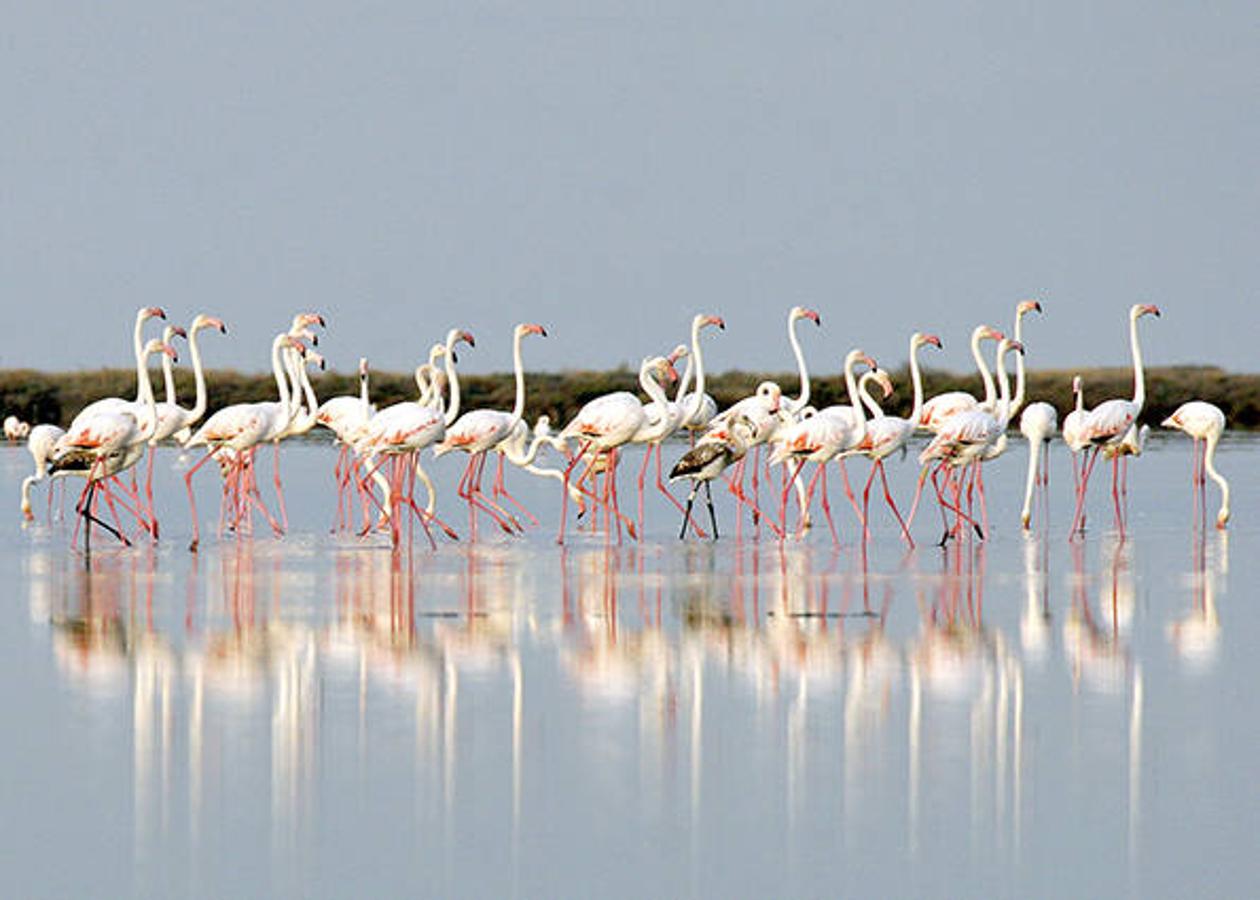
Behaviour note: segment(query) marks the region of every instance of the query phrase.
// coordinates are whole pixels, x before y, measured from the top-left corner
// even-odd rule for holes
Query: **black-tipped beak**
[[[228,330],[226,324],[221,324],[219,327],[221,334],[228,335]]]
[[[459,360],[457,353],[453,349],[450,354],[453,363],[458,364]]]
[[[321,315],[316,316],[318,320],[318,324],[322,327],[326,328],[327,326],[325,318]]]
[[[319,346],[319,340],[318,335],[312,334],[310,339],[312,346]]]
[[[540,326],[539,332],[541,336],[546,337],[548,336],[546,329]]]

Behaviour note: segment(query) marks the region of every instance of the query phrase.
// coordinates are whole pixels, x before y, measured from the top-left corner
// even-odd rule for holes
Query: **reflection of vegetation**
[[[111,369],[66,373],[47,373],[30,370],[0,370],[0,414],[16,414],[29,422],[66,424],[77,409],[102,396],[134,396],[134,370]],[[1211,401],[1223,409],[1232,428],[1260,428],[1260,375],[1230,374],[1218,368],[1185,366],[1147,369],[1146,422],[1159,422],[1181,403],[1193,398]],[[528,374],[528,416],[549,414],[554,422],[566,422],[588,399],[615,390],[637,390],[636,374],[625,367],[613,370]],[[208,373],[209,405],[212,410],[233,403],[266,399],[275,392],[271,376],[218,371]],[[721,408],[748,394],[763,378],[777,380],[788,393],[795,393],[796,375],[736,372],[708,376],[706,386]],[[461,376],[465,408],[487,406],[506,409],[512,406],[514,390],[511,375]],[[1034,372],[1029,375],[1028,398],[1050,402],[1064,415],[1071,407],[1071,370]],[[1085,381],[1087,404],[1132,393],[1132,375],[1128,368],[1079,370]],[[372,373],[372,398],[379,406],[414,397],[416,390],[410,374]],[[959,389],[980,393],[979,377],[931,371],[924,373],[927,394]],[[812,387],[814,404],[820,407],[847,401],[842,379],[836,375],[816,379]],[[328,373],[313,379],[318,396],[358,393],[355,374]],[[911,403],[908,373],[903,369],[893,375],[897,389],[885,409],[905,416]],[[178,393],[186,405],[193,403],[192,373],[181,369],[177,373]]]

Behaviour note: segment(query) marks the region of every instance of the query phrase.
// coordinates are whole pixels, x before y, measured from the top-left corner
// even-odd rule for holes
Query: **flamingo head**
[[[1003,338],[1000,346],[1000,350],[1013,351],[1023,354],[1025,353],[1025,347],[1021,342],[1005,338]]]
[[[891,379],[885,371],[881,370],[873,370],[871,376],[874,381],[881,386],[883,399],[889,397],[893,392],[893,385]]]
[[[920,334],[916,333],[915,342],[916,346],[932,345],[938,349],[942,349],[942,343],[940,338],[934,334]]]
[[[658,383],[672,383],[678,381],[678,375],[673,365],[673,360],[668,357],[656,357],[652,362],[652,366]]]
[[[684,358],[688,355],[688,348],[683,344],[678,344],[668,356],[667,358],[671,365],[676,363],[679,359]]]
[[[548,415],[544,414],[539,417],[533,427],[533,434],[536,436],[546,436],[550,435],[550,419]]]
[[[307,312],[298,314],[294,317],[292,330],[296,331],[305,328],[311,327],[316,325],[326,328],[326,322],[324,318],[321,314]]]
[[[168,325],[164,331],[164,332],[169,332],[169,336],[165,333],[163,339],[164,340],[169,343],[172,336],[178,336],[187,340],[187,332],[182,326],[174,325]]]
[[[539,324],[522,323],[517,326],[516,333],[522,336],[530,334],[536,334],[543,337],[547,337],[547,332],[543,326]]]
[[[1158,306],[1151,304],[1135,304],[1131,309],[1131,317],[1135,319],[1148,314],[1153,315],[1157,317],[1161,317],[1161,312]]]
[[[711,326],[715,326],[722,330],[726,329],[724,321],[720,316],[708,315],[702,315],[697,317],[699,327]]]
[[[1034,311],[1041,314],[1043,310],[1039,301],[1035,299],[1029,299],[1023,301],[1018,304],[1016,313],[1017,318],[1021,318],[1028,313]]]
[[[811,320],[820,327],[821,323],[819,313],[813,309],[800,306],[794,306],[791,311],[790,317],[793,321],[802,318]]]
[[[756,395],[768,403],[769,407],[769,411],[773,413],[778,412],[781,403],[782,391],[779,385],[772,381],[764,381],[759,383],[756,389]]]
[[[358,372],[361,379],[364,379],[368,377],[369,367],[367,358],[360,358],[358,365]]]
[[[286,347],[299,353],[304,357],[309,350],[299,337],[289,334],[282,334],[279,339],[282,347]]]
[[[986,339],[990,340],[999,341],[1003,340],[1006,336],[1000,330],[987,325],[979,325],[975,330],[973,336],[982,340]]]
[[[143,350],[144,356],[148,357],[158,353],[163,353],[174,361],[178,361],[178,355],[174,348],[168,343],[162,340],[154,338],[148,341]]]
[[[475,338],[471,332],[464,330],[459,332],[455,342],[464,342],[470,347],[475,347]]]
[[[166,319],[166,312],[160,307],[154,306],[140,309],[137,315],[138,320],[142,322],[150,318],[157,318]]]
[[[1072,381],[1072,391],[1074,395],[1080,393],[1082,389],[1082,380],[1080,375],[1074,375]]]
[[[321,371],[326,370],[326,359],[320,354],[313,350],[308,350],[304,356],[305,363],[309,366],[316,363]]]
[[[730,424],[730,431],[733,435],[737,429],[746,433],[745,444],[756,436],[757,430],[755,423],[746,415],[741,413],[732,417]]]
[[[195,317],[190,327],[190,331],[195,332],[204,328],[216,328],[223,334],[227,334],[227,327],[221,319],[204,314],[200,314]]]
[[[864,364],[872,371],[878,371],[878,366],[875,360],[862,350],[855,348],[848,353],[845,359],[845,368],[846,370],[860,363]]]

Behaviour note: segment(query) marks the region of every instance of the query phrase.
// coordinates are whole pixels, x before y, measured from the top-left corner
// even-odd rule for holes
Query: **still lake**
[[[731,496],[715,490],[725,532],[720,543],[676,540],[676,512],[649,495],[647,540],[617,546],[584,531],[557,547],[558,485],[511,472],[510,484],[542,523],[520,539],[483,532],[478,545],[415,541],[410,553],[328,532],[335,511],[331,446],[312,442],[284,448],[290,536],[214,539],[215,475],[200,475],[204,547],[190,555],[181,458],[168,448],[157,459],[161,543],[124,550],[98,534],[90,559],[71,546],[71,523],[49,523],[42,485],[36,495],[37,526],[20,526],[17,486],[32,464],[21,446],[0,449],[0,576],[10,589],[0,612],[0,870],[9,896],[436,896],[1247,895],[1259,884],[1260,615],[1250,607],[1260,575],[1260,486],[1253,477],[1260,439],[1228,437],[1217,457],[1234,490],[1230,531],[1192,530],[1189,440],[1159,437],[1131,467],[1129,538],[1116,540],[1100,465],[1085,540],[1067,541],[1071,478],[1063,445],[1053,446],[1050,525],[1028,538],[1017,527],[1026,458],[1022,439],[988,473],[992,536],[939,549],[936,511],[925,506],[913,528],[920,547],[907,552],[887,511],[877,505],[868,553],[856,548],[853,513],[832,479],[841,548],[818,526],[803,541],[733,540]],[[448,521],[467,530],[453,492],[457,461],[432,463]],[[913,492],[913,462],[889,463],[899,502]],[[623,507],[633,508],[634,451],[622,479]]]

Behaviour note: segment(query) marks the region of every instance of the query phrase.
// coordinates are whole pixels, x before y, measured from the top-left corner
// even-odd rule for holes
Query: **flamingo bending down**
[[[705,437],[683,455],[670,471],[669,476],[671,481],[687,478],[692,479],[692,488],[687,499],[679,535],[680,540],[685,539],[687,526],[699,487],[703,483],[706,493],[706,501],[710,515],[713,540],[720,538],[711,493],[711,481],[716,478],[730,465],[744,456],[753,435],[754,425],[748,417],[738,414],[731,420],[728,437],[723,438]]]
[[[185,483],[190,504],[193,532],[189,549],[195,553],[199,544],[199,526],[192,480],[198,470],[208,461],[226,448],[232,455],[228,485],[236,496],[234,526],[240,535],[240,515],[251,503],[258,507],[277,535],[283,531],[262,502],[248,469],[252,469],[252,451],[286,427],[292,415],[291,394],[282,356],[287,349],[304,354],[305,346],[285,331],[273,338],[271,355],[273,376],[277,385],[278,401],[236,404],[222,409],[210,416],[186,443],[186,447],[207,446],[207,453],[185,473]]]
[[[911,548],[915,545],[907,526],[891,495],[883,461],[899,450],[904,450],[913,434],[921,415],[924,402],[921,375],[917,354],[919,348],[928,345],[941,349],[941,340],[935,335],[916,332],[910,337],[909,364],[913,390],[912,410],[907,418],[885,415],[874,417],[868,423],[862,450],[873,462],[863,493],[862,519],[864,523],[869,523],[869,497],[875,474],[879,473],[885,499],[901,527],[903,536]],[[869,539],[869,524],[864,527],[864,540]]]
[[[1049,477],[1049,444],[1057,430],[1057,411],[1050,403],[1038,402],[1029,405],[1020,417],[1020,430],[1029,443],[1029,459],[1024,502],[1021,514],[1022,528],[1027,532],[1031,526],[1031,516],[1034,489],[1038,486],[1042,488],[1043,517],[1048,514],[1047,493]]]
[[[51,456],[55,471],[85,471],[87,482],[76,506],[76,512],[85,522],[85,549],[90,549],[91,524],[99,524],[125,544],[131,543],[118,528],[112,528],[96,518],[93,512],[96,490],[104,481],[132,466],[140,459],[157,423],[155,400],[149,381],[147,361],[152,355],[161,352],[173,357],[176,353],[171,346],[154,338],[142,347],[140,356],[141,378],[140,393],[146,398],[142,409],[126,403],[97,407],[95,412],[77,415],[73,425],[55,442]],[[139,497],[134,494],[128,498],[134,505],[133,512],[142,527],[152,532],[151,523],[145,520]],[[106,486],[105,495],[112,509],[113,501]]]
[[[525,401],[525,384],[520,340],[526,335],[535,334],[545,337],[547,332],[541,325],[522,323],[515,327],[513,335],[513,356],[516,391],[515,403],[511,412],[485,409],[474,410],[464,414],[448,428],[444,440],[434,449],[437,456],[455,450],[469,453],[469,459],[459,485],[458,495],[469,504],[470,533],[473,540],[476,536],[476,512],[479,507],[487,512],[505,532],[511,533],[512,529],[508,522],[513,518],[484,495],[480,485],[487,452],[494,449],[500,442],[508,437],[522,417]]]
[[[34,473],[23,480],[21,487],[21,511],[26,522],[34,521],[30,498],[30,491],[34,484],[44,480],[48,477],[48,467],[54,447],[65,431],[56,425],[42,424],[34,427],[30,430],[27,440],[27,448],[34,462]],[[49,496],[48,500],[51,518],[52,484],[48,490]]]
[[[1082,427],[1081,436],[1088,444],[1076,500],[1076,507],[1070,532],[1074,535],[1083,532],[1085,504],[1089,480],[1101,446],[1121,443],[1139,417],[1145,401],[1144,370],[1137,328],[1138,319],[1147,315],[1161,316],[1159,307],[1147,304],[1134,304],[1129,311],[1130,346],[1134,373],[1134,394],[1132,400],[1112,399],[1100,404],[1086,415]],[[1118,467],[1120,458],[1118,454],[1112,457],[1112,489],[1117,525],[1123,538],[1124,526],[1118,491]]]
[[[1193,439],[1192,489],[1195,495],[1196,514],[1200,508],[1206,513],[1205,499],[1203,493],[1206,481],[1205,474],[1213,479],[1221,489],[1221,503],[1216,519],[1216,529],[1224,530],[1230,516],[1230,490],[1228,482],[1216,469],[1214,459],[1217,446],[1226,426],[1225,414],[1215,405],[1204,401],[1190,401],[1178,407],[1172,415],[1163,420],[1161,427],[1180,429]]]
[[[560,439],[577,438],[581,443],[565,469],[561,518],[557,541],[563,544],[570,484],[573,470],[583,459],[587,459],[586,470],[576,479],[579,486],[597,463],[603,461],[604,483],[602,499],[591,495],[591,499],[605,506],[608,536],[615,527],[619,536],[623,521],[632,537],[638,537],[633,522],[620,513],[617,500],[616,471],[619,448],[634,439],[648,418],[638,397],[627,391],[618,391],[595,398],[585,404],[570,423],[560,433]],[[660,382],[677,380],[677,373],[666,357],[649,357],[642,361],[639,374],[640,385],[656,404],[658,417],[663,420],[669,417],[668,401]]]
[[[873,370],[877,368],[875,361],[861,349],[853,349],[845,356],[844,377],[851,405],[830,407],[788,426],[780,437],[771,459],[772,464],[795,460],[799,462],[784,488],[780,501],[780,518],[785,520],[788,494],[806,463],[812,461],[818,466],[809,483],[799,533],[804,533],[805,519],[817,481],[822,476],[822,505],[834,542],[840,542],[831,514],[826,481],[826,466],[833,458],[857,449],[865,436],[866,421],[864,408],[859,395],[853,368],[861,361]],[[856,509],[857,504],[850,491],[850,499]]]

